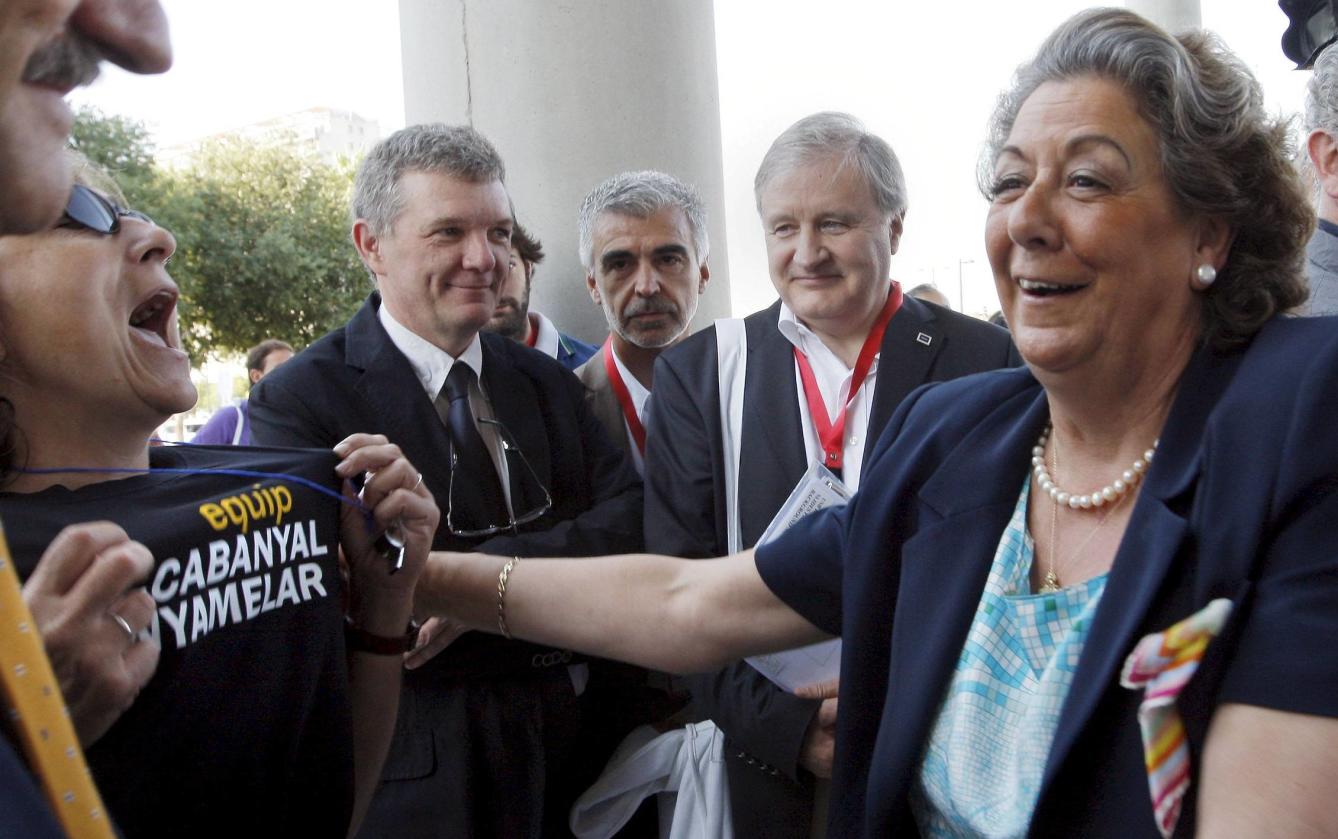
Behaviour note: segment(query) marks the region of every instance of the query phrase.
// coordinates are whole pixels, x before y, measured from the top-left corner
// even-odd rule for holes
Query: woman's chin
[[[1024,327],[1014,330],[1014,340],[1019,352],[1028,366],[1036,373],[1062,373],[1073,368],[1085,358],[1090,356],[1091,342],[1086,335],[1076,334],[1069,330],[1043,329],[1028,329]]]
[[[188,412],[194,408],[198,400],[198,393],[193,383],[188,380],[183,383],[179,383],[176,387],[145,400],[155,416],[159,425],[174,415]]]

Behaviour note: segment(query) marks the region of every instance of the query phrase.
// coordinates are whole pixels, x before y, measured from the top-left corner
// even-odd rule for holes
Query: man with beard
[[[586,387],[588,405],[604,424],[611,438],[629,454],[639,472],[644,471],[645,429],[642,420],[652,383],[654,365],[661,352],[684,338],[710,274],[706,263],[709,247],[704,208],[695,190],[671,176],[654,170],[618,174],[598,186],[583,200],[579,218],[580,254],[591,299],[602,307],[611,333],[599,352],[575,372]]]
[[[541,313],[530,309],[530,294],[536,265],[543,260],[544,254],[541,243],[516,221],[513,226],[508,275],[499,292],[498,303],[494,315],[483,330],[498,334],[539,350],[554,358],[569,369],[576,369],[594,354],[596,347],[559,332],[551,320]]]
[[[0,236],[39,231],[57,221],[70,196],[72,177],[69,160],[63,152],[73,117],[63,98],[71,90],[94,79],[104,58],[136,73],[160,73],[171,65],[171,53],[165,16],[157,0],[10,0],[0,4],[0,195]],[[120,528],[105,522],[70,526],[47,548],[23,597],[41,637],[83,746],[109,727],[153,673],[157,648],[142,642],[133,646],[134,656],[125,655],[125,632],[112,616],[130,598],[149,598],[142,589],[129,590],[152,570],[152,557]],[[65,836],[10,743],[7,723],[0,738],[0,835],[32,837]],[[7,563],[0,584],[11,592],[18,585]],[[16,605],[2,611],[21,619]],[[12,421],[12,409],[5,403],[5,422]],[[41,761],[30,758],[29,766],[41,766]]]

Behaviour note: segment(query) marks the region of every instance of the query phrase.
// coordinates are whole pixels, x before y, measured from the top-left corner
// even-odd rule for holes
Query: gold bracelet
[[[505,599],[509,576],[520,560],[519,556],[514,556],[507,561],[499,574],[497,590],[498,591],[497,612],[498,627],[502,636],[508,640],[513,639],[506,622],[505,607]]]

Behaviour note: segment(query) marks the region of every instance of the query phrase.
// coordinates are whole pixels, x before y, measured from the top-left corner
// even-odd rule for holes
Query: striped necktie
[[[82,753],[62,695],[31,614],[26,605],[3,532],[0,527],[0,680],[5,706],[30,766],[34,769],[59,822],[71,839],[114,839],[115,835]]]

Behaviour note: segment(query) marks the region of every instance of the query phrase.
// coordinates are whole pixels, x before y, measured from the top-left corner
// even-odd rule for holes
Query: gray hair
[[[999,97],[979,171],[982,193],[992,196],[992,169],[1025,100],[1043,84],[1091,76],[1120,83],[1159,138],[1162,172],[1181,211],[1192,217],[1221,219],[1235,233],[1227,262],[1203,297],[1203,341],[1221,350],[1246,342],[1270,318],[1305,301],[1307,292],[1303,271],[1304,248],[1314,225],[1314,216],[1293,166],[1286,122],[1266,115],[1261,88],[1246,66],[1212,34],[1200,30],[1173,37],[1136,14],[1120,9],[1091,9],[1072,16],[1048,37],[1033,60],[1017,70],[1011,88]]]
[[[394,133],[372,148],[359,166],[355,179],[351,203],[351,218],[366,220],[374,233],[380,235],[390,230],[403,208],[403,198],[399,185],[404,172],[417,171],[442,173],[474,183],[505,181],[505,171],[501,156],[485,137],[471,127],[434,123],[410,126]]]
[[[709,254],[709,241],[703,202],[695,188],[666,173],[652,170],[616,174],[593,189],[581,203],[578,223],[580,260],[587,272],[594,272],[593,227],[599,216],[608,212],[644,219],[665,208],[674,207],[682,210],[688,221],[697,262],[704,262]]]
[[[1325,48],[1314,63],[1312,76],[1308,82],[1304,116],[1305,130],[1310,131],[1321,129],[1338,137],[1338,49]]]
[[[904,175],[899,161],[888,143],[867,130],[861,121],[848,114],[837,112],[820,112],[797,121],[778,136],[765,155],[755,177],[754,188],[759,210],[762,191],[769,182],[779,174],[814,162],[836,160],[839,167],[854,166],[868,185],[878,208],[891,216],[902,214],[907,208],[907,195]]]

